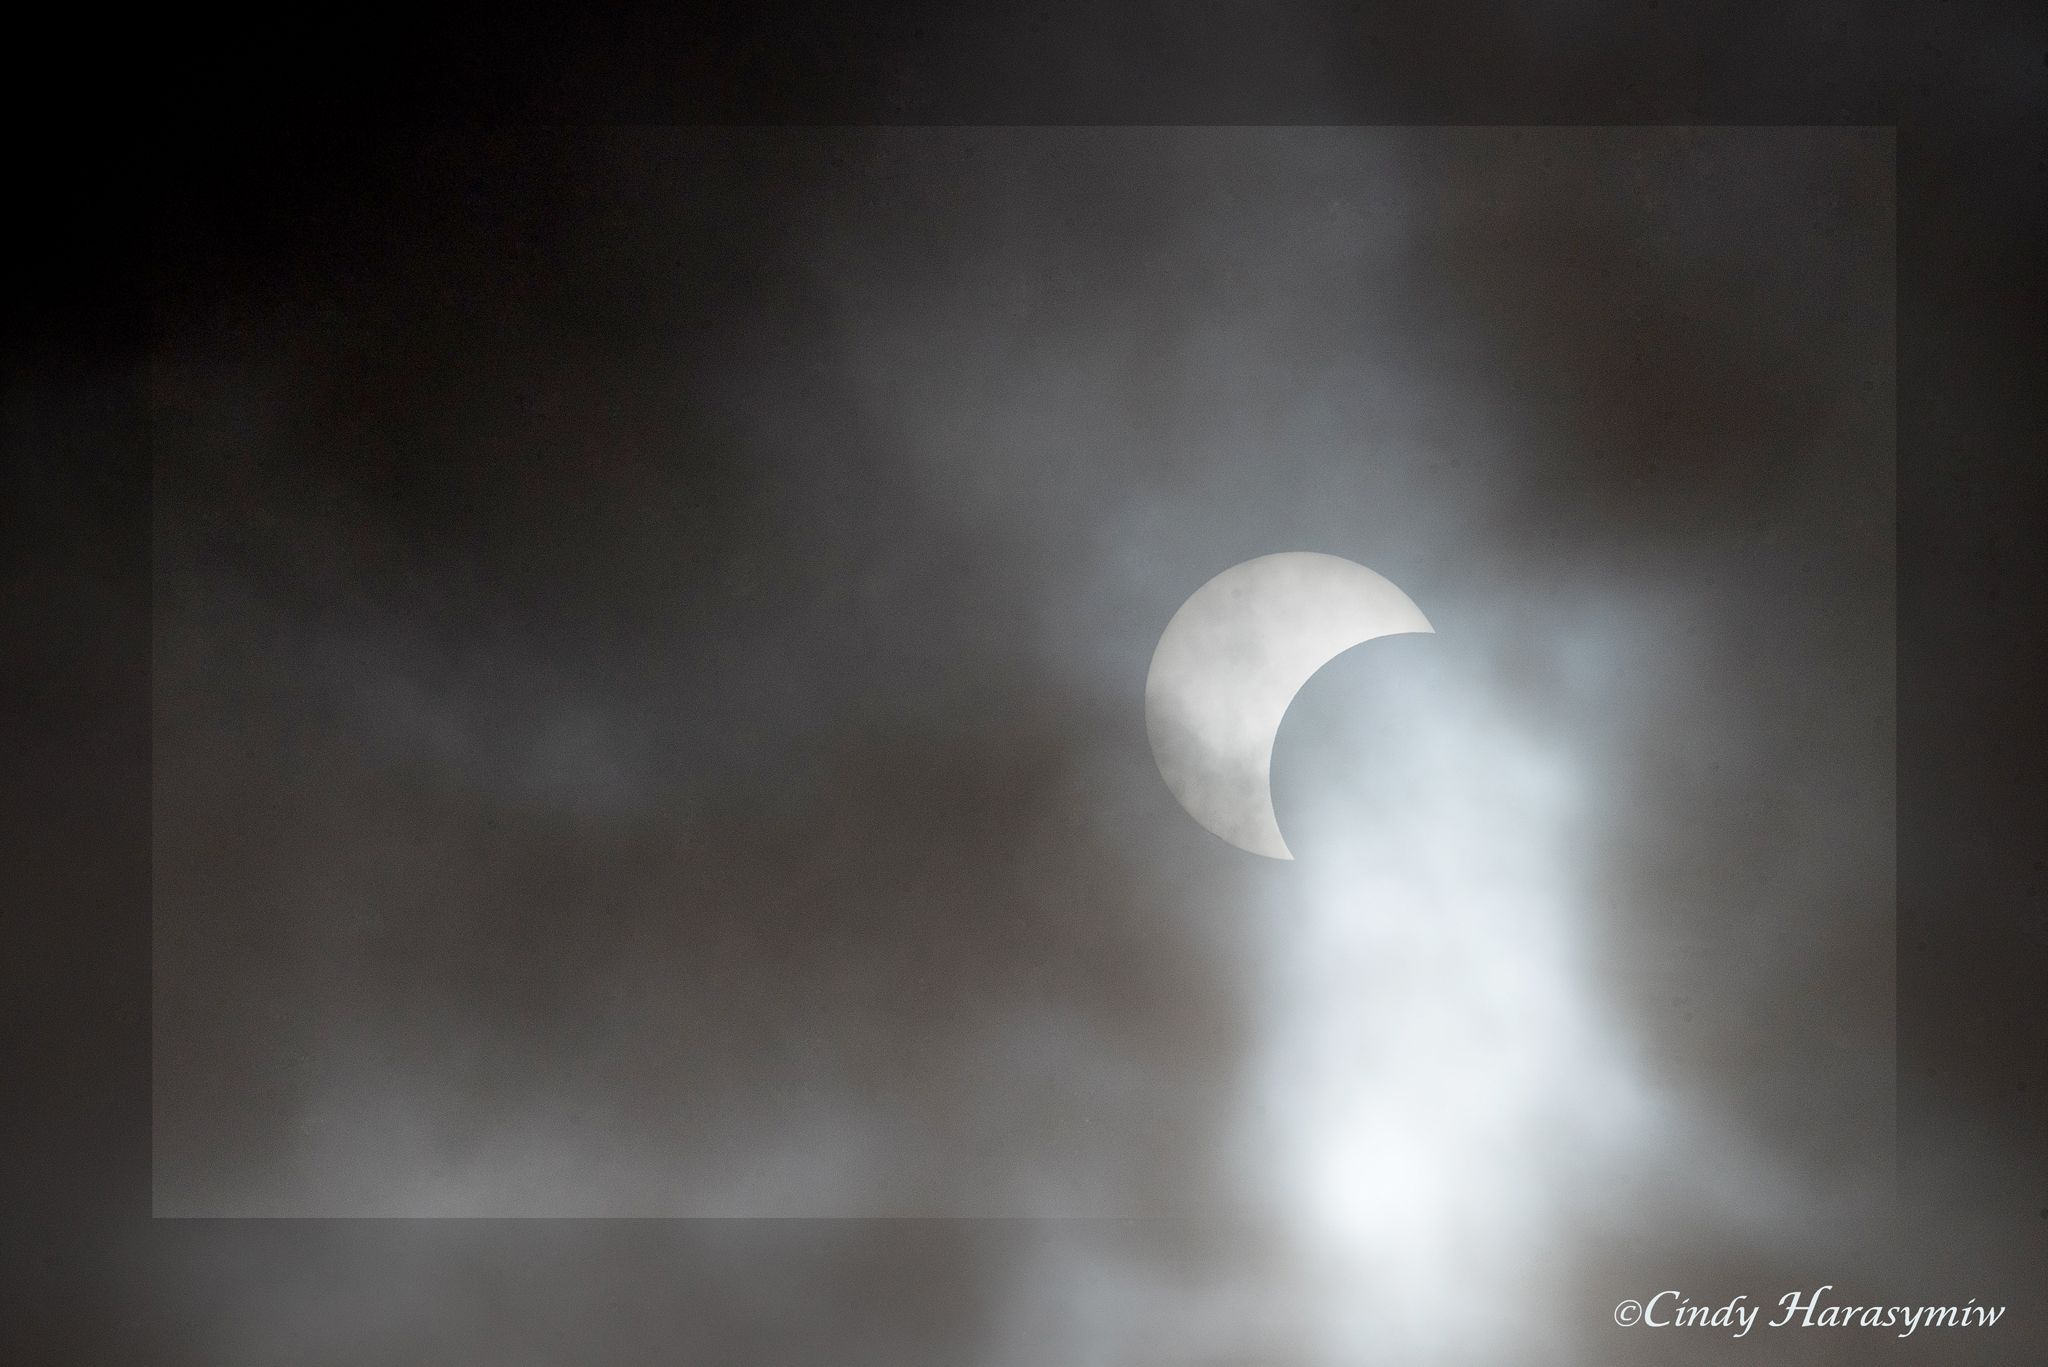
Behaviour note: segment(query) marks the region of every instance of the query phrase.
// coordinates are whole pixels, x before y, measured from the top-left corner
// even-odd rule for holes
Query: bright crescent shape
[[[1278,729],[1296,693],[1324,664],[1357,644],[1385,635],[1434,632],[1430,623],[1402,590],[1370,569],[1335,556],[1291,551],[1249,560],[1219,574],[1190,596],[1166,626],[1153,655],[1146,684],[1146,724],[1155,760],[1169,789],[1196,822],[1236,847],[1277,859],[1293,858],[1278,826],[1270,786],[1271,759]]]

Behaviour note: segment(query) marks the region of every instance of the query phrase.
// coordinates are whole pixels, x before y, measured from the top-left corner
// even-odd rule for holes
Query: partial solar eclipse
[[[1270,787],[1270,765],[1279,725],[1297,692],[1324,664],[1357,644],[1386,635],[1434,632],[1430,623],[1404,591],[1370,569],[1338,557],[1305,551],[1257,557],[1222,572],[1191,595],[1168,623],[1154,651],[1146,683],[1146,722],[1152,750],[1166,786],[1200,825],[1241,850],[1277,859],[1294,858],[1279,829]]]

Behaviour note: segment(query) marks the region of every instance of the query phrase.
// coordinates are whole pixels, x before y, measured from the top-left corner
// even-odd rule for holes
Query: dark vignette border
[[[2014,1266],[2048,1265],[2048,1168],[1998,1175],[1990,1201],[1958,1188],[1959,1159],[1985,1134],[2048,1156],[2048,886],[2039,834],[2048,828],[2048,652],[2044,476],[2031,466],[2042,429],[2048,17],[1927,5],[1907,30],[1872,6],[1807,3],[1760,10],[1651,5],[1518,25],[1511,37],[1479,6],[1449,3],[1415,19],[1345,3],[1274,12],[1263,6],[1040,6],[1024,14],[906,6],[862,16],[813,4],[582,19],[496,16],[493,30],[347,12],[288,31],[177,34],[119,143],[43,141],[27,171],[47,184],[46,242],[21,256],[6,345],[0,611],[7,625],[4,950],[15,980],[5,998],[17,1050],[4,1145],[11,1227],[0,1241],[0,1356],[19,1363],[197,1362],[198,1326],[157,1275],[177,1225],[149,1219],[149,439],[146,416],[149,281],[222,223],[249,223],[230,248],[257,260],[276,247],[262,227],[376,188],[376,166],[424,125],[613,122],[1852,124],[1896,127],[1899,183],[1899,1156],[1906,1237]],[[305,1256],[375,1237],[358,1222],[239,1222],[246,1257]]]

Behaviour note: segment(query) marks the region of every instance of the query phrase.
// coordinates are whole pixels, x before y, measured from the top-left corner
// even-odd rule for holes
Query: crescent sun
[[[1222,572],[1192,594],[1169,621],[1154,651],[1146,683],[1145,704],[1148,736],[1161,776],[1182,807],[1203,827],[1240,849],[1279,860],[1294,858],[1278,826],[1269,782],[1272,753],[1282,719],[1300,688],[1331,659],[1360,643],[1386,635],[1434,632],[1430,623],[1404,591],[1371,569],[1336,556],[1290,551],[1249,560]]]

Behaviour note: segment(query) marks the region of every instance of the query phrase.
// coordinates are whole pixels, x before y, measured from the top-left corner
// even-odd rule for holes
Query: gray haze
[[[155,760],[155,1202],[158,1215],[1035,1217],[879,1224],[529,1225],[344,1225],[225,1243],[196,1232],[168,1295],[249,1302],[208,1346],[211,1362],[561,1362],[611,1323],[617,1360],[1027,1364],[1708,1361],[1728,1350],[1716,1336],[1633,1338],[1607,1321],[1614,1300],[1676,1285],[1703,1299],[1847,1282],[1925,1298],[1874,1252],[1891,1216],[1893,888],[1892,142],[1869,130],[1124,130],[685,132],[445,141],[404,172],[401,201],[324,225],[289,269],[182,318],[159,352]],[[1318,673],[1290,710],[1274,759],[1275,804],[1298,863],[1254,860],[1199,829],[1167,794],[1147,750],[1141,692],[1157,633],[1188,594],[1229,564],[1282,549],[1344,555],[1399,583],[1438,633],[1368,643]],[[1770,1361],[1834,1362],[1842,1341],[1781,1332]],[[491,1306],[528,1276],[551,1296],[513,1332]],[[848,1339],[845,1323],[880,1301],[898,1330]]]

